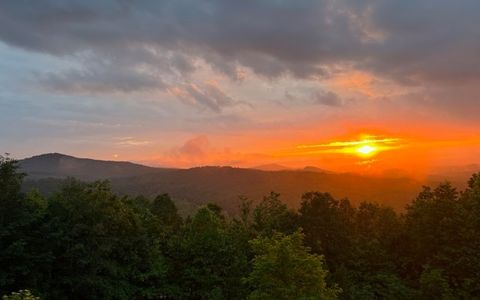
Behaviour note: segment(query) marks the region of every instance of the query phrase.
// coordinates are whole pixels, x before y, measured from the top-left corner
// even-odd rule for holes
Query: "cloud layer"
[[[44,103],[43,117],[49,124],[69,119],[72,113],[58,104],[62,101],[75,108],[74,117],[87,124],[93,116],[88,112],[108,107],[98,118],[105,117],[108,128],[123,127],[148,126],[159,132],[175,129],[187,136],[206,133],[210,137],[227,130],[239,134],[263,131],[269,133],[270,127],[317,126],[336,120],[388,124],[396,120],[436,121],[477,122],[480,111],[480,60],[478,56],[480,48],[480,2],[476,0],[455,1],[443,0],[257,0],[187,0],[27,1],[0,1],[0,55],[16,62],[5,62],[0,73],[0,101],[10,104],[9,114],[31,117],[25,108],[25,103],[32,103],[30,110]],[[28,61],[21,62],[13,53],[18,53]],[[14,89],[11,83],[15,81],[22,88]]]
[[[233,1],[215,0],[205,1],[183,0],[149,1],[51,1],[5,1],[0,4],[0,37],[5,42],[25,49],[59,55],[88,55],[105,59],[113,64],[119,58],[124,63],[151,63],[167,67],[166,62],[180,71],[188,72],[193,68],[187,58],[201,57],[222,71],[233,76],[235,67],[240,65],[266,76],[279,76],[286,71],[298,77],[328,75],[330,64],[351,63],[363,68],[389,74],[399,80],[409,81],[421,78],[452,81],[479,77],[479,63],[475,57],[479,46],[480,22],[476,14],[480,8],[479,1],[467,0],[459,3],[446,0],[388,1],[365,0],[321,1],[306,0],[294,1]],[[170,50],[182,53],[166,58],[159,54]]]

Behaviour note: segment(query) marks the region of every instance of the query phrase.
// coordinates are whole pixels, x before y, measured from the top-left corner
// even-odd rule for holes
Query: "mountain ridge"
[[[54,178],[75,177],[84,180],[94,180],[98,179],[122,177],[143,174],[163,170],[159,168],[150,167],[126,161],[113,161],[99,160],[87,158],[80,158],[55,152],[51,153],[42,154],[19,160],[20,170],[27,173],[30,178],[42,178],[49,177]]]
[[[354,203],[365,201],[372,201],[390,205],[400,210],[404,208],[405,204],[410,202],[421,189],[421,183],[409,178],[380,178],[356,174],[319,172],[315,169],[298,169],[271,171],[243,168],[209,166],[183,169],[155,168],[127,162],[106,161],[81,158],[55,153],[51,153],[20,160],[21,171],[28,173],[25,188],[36,188],[45,193],[53,192],[67,177],[75,177],[83,181],[109,180],[114,191],[121,194],[134,196],[143,195],[150,198],[162,193],[169,193],[182,211],[189,212],[208,202],[218,203],[229,213],[235,213],[238,207],[240,196],[245,196],[257,202],[273,191],[281,193],[281,199],[291,207],[295,208],[300,205],[302,194],[311,191],[328,192],[338,199],[348,198]]]

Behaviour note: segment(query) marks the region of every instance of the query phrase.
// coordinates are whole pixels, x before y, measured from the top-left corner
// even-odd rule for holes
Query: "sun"
[[[362,156],[370,156],[375,154],[378,150],[374,145],[367,145],[369,144],[361,146],[357,148],[356,149],[356,153]]]
[[[334,153],[345,154],[359,157],[362,159],[370,159],[370,158],[386,151],[390,151],[404,147],[405,143],[404,139],[393,137],[389,137],[370,135],[365,134],[358,137],[358,139],[346,140],[335,140],[325,143],[299,145],[296,147],[306,154]]]

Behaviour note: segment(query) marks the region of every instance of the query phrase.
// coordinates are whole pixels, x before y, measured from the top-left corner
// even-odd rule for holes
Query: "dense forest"
[[[480,298],[480,174],[473,175],[464,191],[459,192],[447,182],[434,188],[426,187],[400,214],[390,207],[368,202],[353,206],[347,199],[335,199],[328,193],[310,192],[304,193],[299,210],[291,209],[281,201],[281,195],[272,192],[256,205],[248,199],[242,199],[238,216],[228,218],[217,204],[206,204],[186,219],[180,216],[174,203],[166,193],[153,198],[120,196],[112,192],[107,181],[85,183],[71,178],[55,193],[45,197],[35,190],[26,193],[21,190],[24,175],[19,171],[17,161],[1,156],[0,161],[0,295],[6,295],[4,299],[42,299],[475,299]]]

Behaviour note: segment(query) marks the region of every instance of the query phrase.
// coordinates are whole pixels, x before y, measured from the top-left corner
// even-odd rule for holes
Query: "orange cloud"
[[[400,88],[392,82],[384,79],[379,78],[370,73],[354,70],[347,70],[339,73],[335,76],[325,82],[329,87],[339,93],[356,94],[373,98],[391,96],[397,93],[405,92],[405,88]]]

